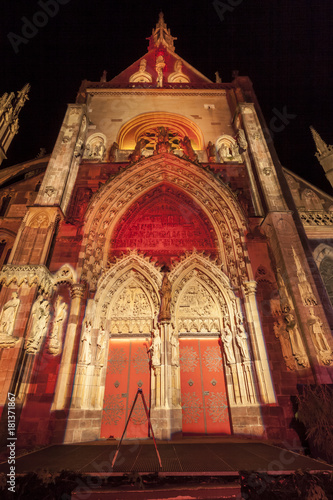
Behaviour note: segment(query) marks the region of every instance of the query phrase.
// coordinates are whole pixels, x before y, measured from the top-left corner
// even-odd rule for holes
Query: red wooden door
[[[211,339],[180,339],[180,365],[183,419],[183,433],[200,434],[230,434],[229,410],[226,389],[224,370],[222,360],[221,350],[217,339]]]
[[[121,437],[138,388],[142,389],[148,408],[150,400],[150,377],[149,360],[146,348],[143,340],[117,340],[111,339],[109,345],[108,364],[107,369],[103,407],[103,411],[101,431],[101,437],[106,438],[112,436],[116,438]],[[143,438],[148,437],[148,422],[140,394],[133,410],[131,419],[128,425],[125,437],[130,438]]]

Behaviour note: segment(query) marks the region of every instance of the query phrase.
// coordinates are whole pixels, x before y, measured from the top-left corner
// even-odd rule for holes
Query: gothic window
[[[7,209],[11,200],[11,196],[7,195],[2,198],[2,201],[0,209],[0,217],[1,217],[5,216]]]
[[[333,306],[333,258],[331,257],[325,257],[320,264],[320,265],[319,269],[325,286],[331,302]]]

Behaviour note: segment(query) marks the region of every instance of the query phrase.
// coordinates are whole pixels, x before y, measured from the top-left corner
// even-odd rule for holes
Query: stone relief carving
[[[183,157],[184,157],[195,163],[198,163],[198,156],[195,152],[192,146],[190,138],[188,136],[184,136],[184,138],[180,140],[180,145],[183,150]]]
[[[58,295],[55,305],[55,318],[54,318],[52,330],[50,334],[48,348],[48,352],[53,355],[59,355],[62,350],[62,341],[63,331],[67,315],[67,311],[68,307],[66,303],[62,302],[62,298]]]
[[[179,340],[178,335],[176,331],[173,331],[170,338],[171,356],[171,364],[176,367],[179,366]]]
[[[214,144],[210,141],[209,141],[206,149],[208,162],[211,163],[215,163],[216,161],[216,148]]]
[[[81,346],[80,350],[79,363],[84,364],[82,365],[87,365],[91,364],[91,332],[92,326],[90,321],[86,320],[85,321],[83,327],[83,332],[81,340]]]
[[[5,303],[0,314],[0,348],[7,348],[14,347],[17,341],[18,341],[18,337],[13,337],[14,328],[18,310],[20,304],[20,300],[17,292],[13,292],[10,300]]]
[[[34,354],[38,353],[40,349],[47,332],[48,326],[50,319],[50,303],[41,295],[34,303],[31,310],[31,327],[29,335],[26,339],[25,344],[25,348],[26,352],[30,354]]]
[[[174,65],[174,72],[169,75],[168,80],[169,83],[189,83],[190,79],[183,73],[182,68],[182,61],[179,59],[177,59]]]
[[[147,60],[145,59],[141,59],[139,67],[139,71],[136,72],[130,76],[129,81],[130,82],[139,82],[148,83],[152,82],[152,77],[150,73],[146,71],[147,64]]]
[[[105,137],[101,134],[96,133],[98,134],[94,134],[88,138],[85,149],[83,157],[90,160],[98,160],[103,161],[106,149],[105,145],[106,141]]]
[[[312,336],[313,343],[315,347],[318,356],[322,362],[326,365],[330,365],[333,360],[333,354],[332,350],[329,345],[323,330],[323,324],[320,318],[315,315],[313,307],[309,309],[310,315],[308,321],[309,328]]]

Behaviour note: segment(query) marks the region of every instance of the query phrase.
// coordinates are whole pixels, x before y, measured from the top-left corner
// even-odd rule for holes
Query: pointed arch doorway
[[[105,382],[101,428],[101,438],[120,438],[125,427],[138,388],[142,389],[147,403],[150,408],[150,365],[148,349],[148,338],[150,337],[154,318],[152,302],[148,292],[132,271],[127,281],[116,291],[113,302],[106,315],[106,320],[110,333]],[[148,438],[148,421],[141,398],[138,398],[131,417],[126,433],[125,438]]]

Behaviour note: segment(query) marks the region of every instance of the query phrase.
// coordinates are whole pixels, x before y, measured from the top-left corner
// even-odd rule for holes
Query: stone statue
[[[241,318],[239,314],[238,316],[237,321],[237,329],[235,339],[239,349],[241,355],[242,361],[247,361],[250,359],[249,356],[247,342],[247,335]]]
[[[286,365],[290,370],[296,370],[296,365],[291,346],[290,338],[289,333],[284,324],[279,320],[274,323],[273,327],[275,336],[280,342],[283,357]]]
[[[236,362],[235,359],[232,342],[233,335],[231,330],[230,323],[229,319],[225,319],[224,322],[224,329],[221,334],[221,339],[223,343],[224,350],[228,364],[233,364]]]
[[[64,302],[61,302],[61,298],[62,297],[58,296],[55,306],[55,318],[54,318],[52,331],[50,335],[48,350],[50,354],[56,355],[60,354],[62,345],[62,341],[63,327],[66,317],[68,305]]]
[[[152,333],[153,337],[151,346],[148,350],[148,352],[151,351],[152,353],[152,365],[153,367],[162,365],[161,364],[161,339],[158,328],[157,330],[156,328]]]
[[[165,272],[163,277],[161,291],[160,290],[161,300],[161,304],[160,308],[159,321],[169,321],[171,318],[170,308],[171,300],[171,294],[172,286],[169,280],[168,276],[169,275]]]
[[[208,160],[208,162],[213,163],[217,162],[216,161],[216,151],[215,146],[210,140],[209,142],[206,149]]]
[[[178,352],[179,342],[178,335],[175,333],[174,332],[171,336],[170,340],[171,350],[171,364],[174,366],[179,366],[179,350]]]
[[[140,160],[142,157],[142,151],[146,145],[149,141],[145,139],[142,138],[137,141],[134,151],[129,155],[128,159],[132,162],[134,162]]]
[[[222,83],[222,80],[220,76],[218,71],[215,72],[216,82],[214,83]]]
[[[119,150],[119,145],[115,142],[114,141],[109,151],[109,155],[108,158],[109,162],[114,162],[116,159],[116,151]]]
[[[81,351],[79,361],[80,363],[88,365],[91,363],[91,330],[92,326],[90,322],[86,321],[85,320],[83,335],[82,334],[81,345]]]
[[[313,308],[309,309],[310,316],[308,322],[312,336],[315,347],[318,352],[323,351],[330,351],[330,347],[324,334],[323,329],[323,324],[320,318],[314,314]]]
[[[188,136],[184,136],[184,137],[180,142],[181,148],[183,149],[184,153],[185,156],[191,161],[196,162],[194,163],[198,162],[198,157],[196,153],[195,153],[191,143],[191,141]]]
[[[157,128],[158,131],[157,136],[157,142],[156,147],[155,154],[162,153],[169,153],[171,148],[171,145],[169,141],[169,129],[163,126]]]
[[[104,367],[104,361],[106,345],[107,341],[106,340],[105,331],[103,327],[101,327],[101,328],[98,335],[97,341],[96,362],[96,366]]]
[[[14,326],[17,314],[18,308],[20,304],[20,300],[17,292],[13,292],[10,300],[4,304],[3,308],[0,315],[0,336],[3,337],[3,336],[8,337],[12,337],[14,329]]]
[[[158,88],[162,88],[163,86],[163,70],[165,66],[164,57],[161,55],[159,55],[156,60],[156,64],[155,67],[158,77],[157,75],[156,85]]]
[[[42,297],[44,296],[40,296],[35,302],[33,306],[31,311],[32,321],[32,325],[31,329],[30,334],[26,341],[25,346],[26,351],[30,354],[35,354],[39,351],[44,337],[46,336],[48,325],[50,318],[50,302]]]

